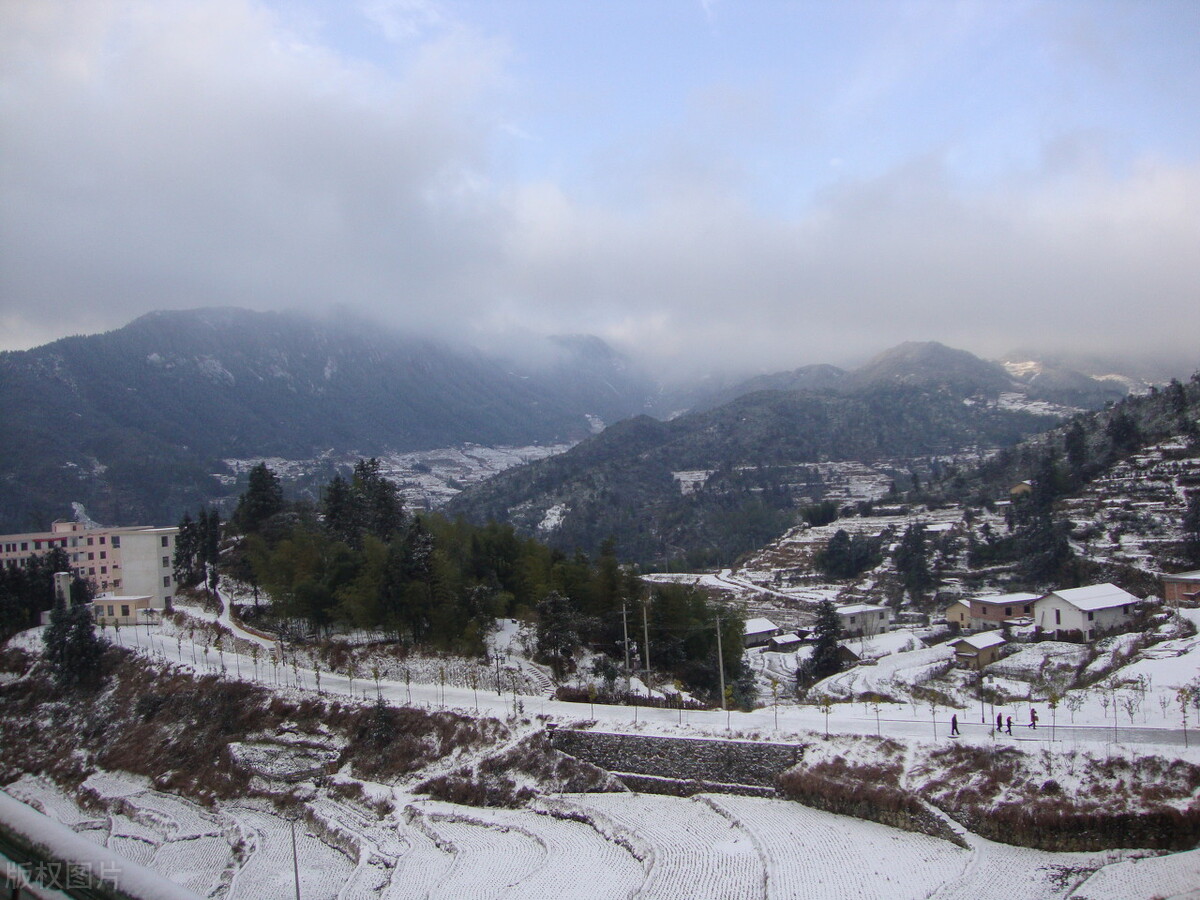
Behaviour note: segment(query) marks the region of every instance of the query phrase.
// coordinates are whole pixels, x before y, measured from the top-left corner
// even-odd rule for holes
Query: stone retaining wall
[[[802,761],[806,745],[626,734],[566,729],[557,729],[551,735],[553,748],[612,772],[651,776],[658,778],[718,785],[745,785],[774,790],[777,775]]]

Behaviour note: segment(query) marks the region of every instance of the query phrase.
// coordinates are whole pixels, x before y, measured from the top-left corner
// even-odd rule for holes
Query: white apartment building
[[[22,567],[33,557],[43,555],[56,546],[66,551],[73,573],[90,581],[97,592],[150,597],[153,608],[162,609],[169,605],[174,593],[173,561],[178,528],[137,526],[88,528],[74,521],[55,521],[50,532],[0,535],[0,565]]]

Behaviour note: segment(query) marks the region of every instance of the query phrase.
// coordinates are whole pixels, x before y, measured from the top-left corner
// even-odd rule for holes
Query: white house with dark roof
[[[1036,626],[1043,631],[1063,635],[1076,632],[1085,640],[1093,640],[1103,634],[1119,630],[1134,618],[1139,598],[1110,583],[1105,583],[1077,588],[1060,590],[1049,593],[1034,603],[1034,618]]]
[[[852,604],[836,608],[843,633],[848,636],[881,634],[888,631],[891,623],[891,611],[888,607],[869,604]]]

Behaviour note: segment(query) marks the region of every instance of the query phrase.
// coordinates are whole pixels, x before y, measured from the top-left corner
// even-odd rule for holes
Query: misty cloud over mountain
[[[1193,60],[1183,60],[1173,42],[1146,44],[1155,21],[1094,21],[1088,47],[1056,15],[968,14],[910,22],[885,14],[846,46],[814,53],[808,71],[755,77],[750,55],[721,66],[706,50],[740,51],[750,32],[836,29],[823,19],[751,20],[724,6],[671,24],[696,50],[688,82],[663,86],[675,61],[648,55],[617,81],[605,55],[583,53],[565,83],[528,21],[457,20],[451,7],[377,4],[367,20],[316,3],[281,7],[249,1],[68,3],[7,3],[0,13],[0,237],[7,251],[0,277],[0,328],[6,348],[29,347],[62,334],[111,329],[150,309],[219,305],[322,311],[339,307],[407,328],[498,340],[513,332],[591,333],[661,366],[776,369],[808,362],[854,363],[898,341],[935,339],[993,357],[1010,347],[1186,357],[1184,371],[1195,365],[1200,273],[1200,167],[1195,134],[1177,120],[1200,96]],[[1024,64],[1019,37],[1056,50],[1042,95],[1003,78]],[[983,51],[986,84],[961,84],[958,69]],[[629,41],[670,45],[650,21]],[[1151,85],[1179,103],[1140,102]],[[597,43],[617,34],[617,22],[597,23]]]

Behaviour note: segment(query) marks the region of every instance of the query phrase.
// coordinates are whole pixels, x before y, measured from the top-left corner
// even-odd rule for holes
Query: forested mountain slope
[[[595,338],[559,338],[541,344],[537,365],[524,365],[466,348],[383,332],[363,325],[233,309],[151,313],[112,333],[64,339],[30,351],[0,353],[0,532],[44,527],[79,499],[102,521],[172,521],[186,507],[215,494],[211,473],[222,471],[222,458],[259,456],[312,457],[330,449],[358,454],[451,446],[468,441],[484,444],[519,444],[577,439],[591,432],[595,421],[611,421],[640,411],[651,388],[624,360]]]
[[[594,552],[606,538],[614,538],[620,558],[647,563],[686,556],[692,564],[724,564],[740,553],[763,544],[795,522],[799,507],[823,495],[806,464],[832,460],[882,461],[956,453],[971,448],[1007,446],[1057,423],[1057,419],[964,399],[948,391],[897,385],[863,387],[853,392],[766,391],[741,397],[712,411],[685,415],[664,424],[644,417],[615,425],[562,455],[505,472],[455,498],[446,510],[479,521],[509,521],[525,531],[537,531],[556,547]],[[702,474],[689,485],[675,476],[697,469]]]

